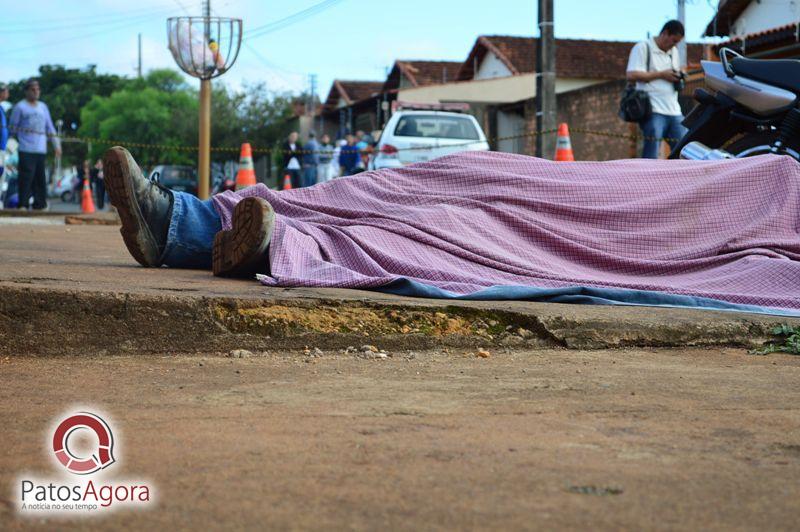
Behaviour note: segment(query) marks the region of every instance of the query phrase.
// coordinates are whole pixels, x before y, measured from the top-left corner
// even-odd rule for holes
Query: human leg
[[[317,168],[316,183],[322,183],[327,182],[330,178],[329,174],[330,166],[329,164],[320,164]]]
[[[664,136],[668,139],[667,141],[673,150],[679,141],[686,133],[688,131],[686,127],[681,124],[684,118],[682,115],[669,116],[668,126]]]
[[[186,268],[209,269],[212,265],[212,252],[215,233],[222,230],[221,220],[210,199],[203,201],[188,193],[172,191],[173,203],[165,244],[159,260],[160,264],[177,268]]]
[[[190,194],[172,191],[144,178],[137,164],[124,148],[116,147],[107,151],[103,159],[106,184],[112,203],[118,210],[122,224],[121,233],[131,255],[141,264],[148,267],[168,266],[182,268],[213,268],[215,274],[226,276],[250,275],[268,271],[266,254],[274,223],[274,212],[265,200],[253,198],[244,198],[234,211],[231,230],[222,232],[222,223],[212,200],[202,201]]]
[[[303,169],[303,186],[308,187],[312,186],[316,184],[316,166],[308,166]]]
[[[46,158],[46,154],[33,154],[35,163],[32,181],[32,194],[34,199],[33,204],[33,209],[39,210],[47,208],[46,193],[46,175],[45,170]]]
[[[291,183],[293,188],[301,188],[302,186],[300,171],[296,169],[291,170],[286,171],[290,176]]]
[[[105,185],[103,179],[96,179],[95,184],[96,203],[98,209],[103,209],[105,202]]]
[[[666,126],[667,116],[656,113],[651,113],[647,120],[641,124],[641,127],[644,138],[642,156],[643,158],[654,159],[658,159],[659,151]]]
[[[28,209],[30,203],[31,191],[33,176],[35,169],[35,154],[24,152],[19,152],[18,171],[18,196],[19,200],[18,207]]]
[[[213,275],[225,277],[252,277],[258,273],[269,273],[268,250],[275,222],[275,214],[269,203],[262,198],[251,196],[243,199],[236,204],[232,217],[232,227],[228,230],[216,232],[213,243]]]

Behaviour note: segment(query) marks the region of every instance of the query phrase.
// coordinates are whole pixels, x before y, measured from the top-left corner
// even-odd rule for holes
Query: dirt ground
[[[0,528],[151,529],[455,529],[647,529],[790,530],[800,521],[800,358],[785,355],[753,356],[735,348],[698,350],[516,351],[493,350],[488,359],[458,351],[397,352],[383,361],[333,351],[314,358],[297,352],[265,353],[241,359],[212,354],[202,356],[50,357],[7,357],[0,359],[0,440]],[[119,451],[115,475],[148,479],[157,489],[157,508],[80,521],[44,521],[19,518],[12,507],[16,477],[24,471],[45,475],[54,473],[46,443],[53,419],[74,404],[97,407],[110,415]]]

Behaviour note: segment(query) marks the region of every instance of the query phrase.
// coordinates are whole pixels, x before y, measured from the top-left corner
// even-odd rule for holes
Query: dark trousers
[[[291,184],[293,189],[299,188],[303,187],[302,186],[301,174],[299,169],[285,169],[284,175],[290,175]],[[282,188],[282,180],[280,185]]]
[[[19,152],[18,172],[19,204],[20,207],[28,208],[31,195],[34,197],[33,206],[34,209],[43,209],[47,206],[46,197],[46,182],[45,169],[46,155],[38,153]]]
[[[97,209],[104,209],[105,193],[104,179],[94,179],[94,189],[96,201],[96,205]]]

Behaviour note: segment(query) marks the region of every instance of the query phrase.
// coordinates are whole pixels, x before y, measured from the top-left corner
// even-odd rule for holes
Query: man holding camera
[[[683,117],[678,100],[678,95],[684,84],[685,73],[681,71],[681,62],[676,46],[684,37],[685,32],[683,24],[676,20],[670,20],[663,27],[658,36],[636,44],[631,51],[627,68],[626,77],[629,82],[636,82],[636,89],[646,92],[650,101],[652,113],[639,124],[645,137],[644,141],[642,157],[646,158],[657,159],[661,140],[666,139],[672,148],[686,132],[686,128],[681,124]]]

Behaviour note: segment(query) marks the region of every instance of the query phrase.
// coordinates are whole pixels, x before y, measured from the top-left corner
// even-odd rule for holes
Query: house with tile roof
[[[536,61],[538,38],[521,36],[486,35],[477,37],[464,62],[396,60],[379,91],[376,82],[334,82],[322,111],[322,120],[326,132],[336,136],[344,132],[357,130],[372,131],[382,128],[390,116],[393,102],[408,104],[467,104],[490,138],[498,139],[492,147],[503,152],[532,153],[533,138],[528,133],[535,131]],[[634,42],[581,39],[556,39],[556,98],[564,101],[564,108],[559,117],[576,126],[592,126],[602,130],[625,134],[630,132],[629,126],[617,118],[618,98],[625,84],[625,72],[629,54]],[[627,143],[605,139],[572,140],[574,147],[583,149],[585,158],[599,159],[630,156],[634,151]],[[698,65],[704,51],[700,44],[688,44],[689,67]],[[611,143],[618,147],[609,150]]]
[[[355,103],[379,94],[383,91],[384,82],[380,81],[371,81],[341,80],[334,80],[324,103],[324,109],[329,110],[337,109],[349,106]]]
[[[728,37],[719,46],[731,46],[749,57],[766,58],[800,58],[800,4],[795,0],[720,0],[716,14],[708,24],[704,36]]]
[[[444,84],[455,81],[458,72],[462,66],[462,62],[458,61],[401,60],[396,60],[391,69],[384,84],[384,90],[387,91],[440,84]]]

